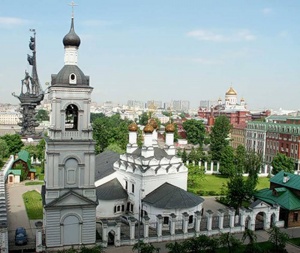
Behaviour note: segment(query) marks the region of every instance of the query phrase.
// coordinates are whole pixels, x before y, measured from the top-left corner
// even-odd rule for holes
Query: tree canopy
[[[102,115],[96,118],[92,123],[93,127],[93,137],[96,142],[96,153],[103,152],[109,145],[114,144],[118,146],[125,151],[128,140],[128,126],[130,121],[121,119],[119,114],[116,114],[110,117]]]
[[[7,157],[9,154],[9,148],[5,140],[1,139],[0,140],[0,159]]]
[[[9,154],[14,155],[18,153],[24,145],[24,144],[21,139],[20,135],[16,134],[7,134],[1,137],[0,138],[0,139],[4,140],[8,146],[9,152]]]
[[[294,173],[295,164],[294,159],[285,155],[286,154],[278,153],[274,157],[271,164],[273,168],[272,173],[273,174],[275,175],[276,174],[282,170],[286,172]]]
[[[223,150],[220,157],[220,173],[223,175],[229,176],[229,177],[234,175],[235,174],[236,174],[235,160],[234,149],[230,146],[225,146],[223,149]]]
[[[49,114],[47,110],[42,109],[38,110],[38,111],[35,118],[40,122],[43,121],[49,121]]]
[[[205,132],[205,127],[202,121],[191,119],[192,120],[188,120],[183,123],[183,127],[186,132],[188,142],[189,142],[195,145],[198,144],[201,146],[202,146],[204,140]]]
[[[211,147],[212,158],[213,160],[218,161],[220,160],[222,152],[225,147],[229,145],[229,141],[228,137],[232,127],[228,118],[227,117],[222,115],[216,118],[214,125],[211,130],[210,136],[211,144],[210,149]]]

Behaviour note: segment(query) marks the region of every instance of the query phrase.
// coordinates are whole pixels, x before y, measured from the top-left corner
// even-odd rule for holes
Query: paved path
[[[25,186],[25,183],[21,183],[19,184],[6,184],[6,190],[8,213],[8,233],[10,245],[15,243],[14,242],[15,231],[17,227],[22,227],[26,228],[28,235],[28,244],[35,242],[35,228],[34,221],[29,221],[26,211],[22,196],[22,194],[28,191],[35,190],[39,192],[41,191],[41,185]]]

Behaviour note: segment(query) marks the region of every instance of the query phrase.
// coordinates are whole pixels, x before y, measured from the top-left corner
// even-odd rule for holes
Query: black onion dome
[[[68,46],[74,46],[79,47],[79,46],[81,42],[80,37],[75,33],[74,26],[74,18],[72,18],[71,23],[71,27],[69,33],[65,35],[65,37],[63,39],[63,43],[65,47]]]

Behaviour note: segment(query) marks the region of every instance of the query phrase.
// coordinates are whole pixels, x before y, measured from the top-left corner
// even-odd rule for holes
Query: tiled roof
[[[255,198],[257,198],[261,200],[270,204],[277,204],[283,208],[287,209],[288,210],[300,210],[300,199],[287,188],[281,187],[280,188],[276,188],[273,190],[277,192],[277,195],[273,194],[273,191],[267,188],[260,190],[254,194]]]
[[[204,199],[192,193],[186,191],[178,187],[168,183],[165,183],[147,195],[146,196],[142,201],[149,204],[150,205],[158,208],[169,209],[181,209],[194,207],[198,205],[204,201]]]
[[[105,177],[115,172],[115,171],[113,168],[113,164],[118,160],[120,156],[118,153],[111,151],[104,151],[96,156],[95,161],[96,166],[95,171],[95,179],[96,181]]]
[[[293,189],[298,190],[300,190],[300,176],[295,174],[290,173],[282,171],[281,171],[275,175],[275,176],[270,179],[270,182],[273,183],[280,185],[284,187]],[[289,178],[287,182],[285,184],[283,181],[284,175],[285,173],[288,177]]]
[[[101,200],[113,200],[124,199],[128,198],[128,195],[126,191],[122,186],[118,180],[116,178],[96,188],[96,190],[97,198]]]

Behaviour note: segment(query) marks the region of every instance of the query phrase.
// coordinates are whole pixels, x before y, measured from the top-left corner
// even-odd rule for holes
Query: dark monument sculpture
[[[27,59],[30,66],[32,66],[32,70],[31,75],[25,69],[25,77],[21,81],[21,92],[18,97],[15,93],[11,94],[16,97],[20,100],[20,107],[21,107],[20,111],[22,115],[21,122],[17,125],[21,126],[21,130],[20,134],[23,136],[33,137],[37,136],[35,129],[39,124],[35,118],[36,113],[36,106],[40,105],[40,103],[44,97],[44,92],[41,87],[38,77],[37,73],[36,54],[36,34],[35,29],[30,29],[31,32],[33,32],[33,36],[30,37],[29,47],[32,52],[32,55],[27,54]]]

